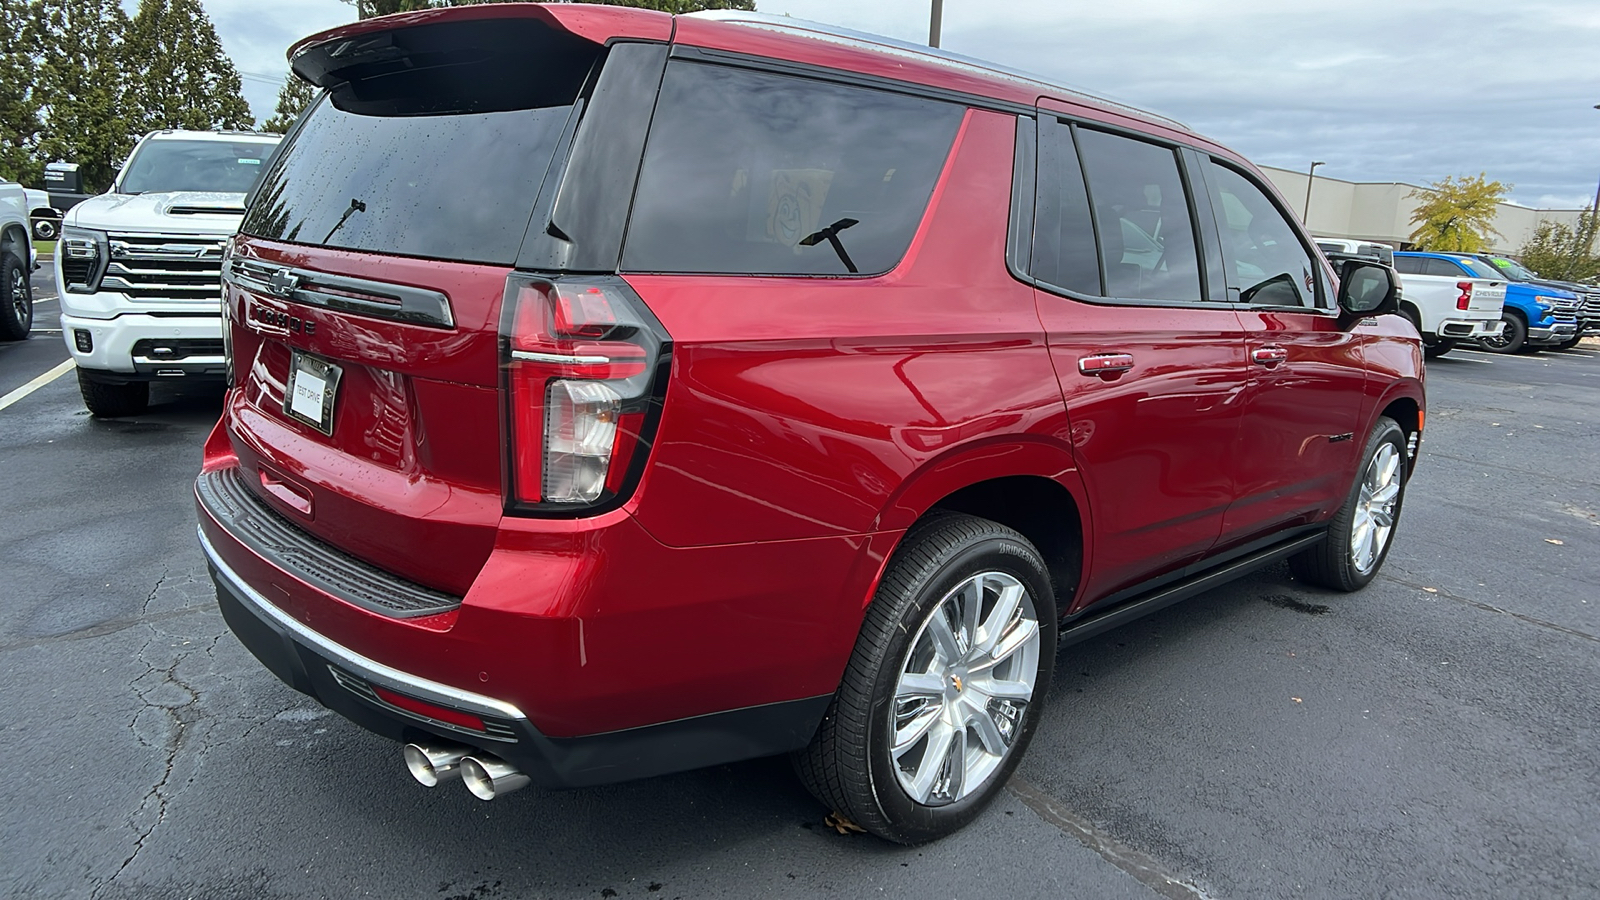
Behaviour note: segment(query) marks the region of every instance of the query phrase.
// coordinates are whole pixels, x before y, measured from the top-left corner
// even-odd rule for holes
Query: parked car
[[[1475,258],[1487,263],[1512,281],[1568,291],[1580,298],[1581,306],[1576,310],[1577,330],[1573,335],[1557,345],[1556,349],[1572,349],[1587,335],[1600,335],[1600,287],[1578,283],[1547,279],[1543,278],[1510,258],[1489,254],[1476,254]]]
[[[1499,339],[1504,327],[1503,315],[1507,289],[1505,280],[1481,265],[1467,264],[1468,272],[1462,271],[1462,263],[1404,253],[1395,255],[1395,267],[1404,279],[1400,310],[1416,327],[1423,340],[1425,357],[1435,357],[1447,353],[1462,341],[1480,342],[1486,339]]]
[[[1389,269],[1354,259],[1332,270],[1258,169],[1176,122],[934,50],[747,12],[685,15],[563,4],[460,7],[368,20],[306,38],[289,51],[294,72],[326,90],[286,138],[229,246],[223,293],[233,383],[195,486],[201,537],[225,618],[244,644],[284,681],[400,746],[416,779],[430,786],[457,775],[483,800],[530,782],[571,788],[786,752],[821,802],[885,839],[914,843],[947,834],[978,815],[1014,770],[1042,714],[1060,642],[1079,640],[1280,559],[1307,582],[1349,592],[1370,582],[1388,553],[1425,419],[1420,342],[1396,311]]]
[[[25,189],[13,182],[0,180],[0,341],[15,341],[27,338],[32,328],[33,310],[30,275],[34,267],[35,254],[29,232],[27,212],[28,206]]]
[[[51,205],[51,201],[46,191],[25,188],[32,236],[36,241],[54,241],[59,234],[62,212]]]
[[[1375,258],[1392,268],[1394,263],[1393,248],[1386,244],[1362,240],[1342,238],[1315,237],[1314,240],[1318,248],[1328,253],[1342,253]]]
[[[76,365],[80,392],[87,409],[96,417],[124,417],[145,412],[152,381],[225,382],[225,364],[218,304],[224,243],[238,225],[246,196],[279,141],[279,135],[242,132],[166,131],[151,132],[139,141],[108,193],[77,203],[66,213],[54,263],[61,307],[63,337]],[[69,193],[78,190],[76,167],[54,166],[55,187]]]
[[[1577,330],[1576,312],[1579,302],[1576,295],[1564,290],[1510,281],[1506,286],[1502,314],[1503,329],[1497,334],[1478,337],[1480,345],[1493,352],[1514,353],[1556,346],[1570,339]],[[1395,253],[1396,268],[1409,283],[1419,280],[1413,276],[1421,275],[1439,279],[1497,279],[1503,277],[1498,270],[1488,264],[1464,255],[1450,253],[1406,251]]]

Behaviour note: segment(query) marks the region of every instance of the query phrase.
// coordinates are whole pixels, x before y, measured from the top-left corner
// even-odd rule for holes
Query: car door
[[[1239,301],[1249,363],[1249,383],[1238,444],[1229,456],[1238,495],[1225,514],[1219,547],[1236,545],[1319,520],[1341,503],[1366,435],[1357,433],[1364,395],[1365,369],[1361,352],[1360,321],[1339,315],[1321,260],[1269,191],[1243,169],[1214,158],[1201,162],[1219,235],[1229,297]]]
[[[1191,196],[1173,146],[1068,123],[1045,111],[1040,112],[1037,207],[1030,268],[1036,284],[1036,300],[1071,423],[1071,439],[1089,497],[1093,533],[1088,580],[1078,606],[1201,558],[1214,544],[1235,489],[1226,459],[1238,436],[1248,377],[1239,318],[1226,302],[1213,301]]]

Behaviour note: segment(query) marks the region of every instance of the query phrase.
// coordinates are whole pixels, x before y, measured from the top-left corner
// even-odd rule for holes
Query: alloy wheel
[[[1022,582],[1005,572],[985,571],[969,577],[954,588],[935,607],[914,638],[898,676],[890,716],[890,754],[901,787],[912,800],[927,807],[949,805],[977,791],[1000,768],[1011,751],[1033,692],[1040,651],[1041,631],[1032,599]]]
[[[10,298],[15,321],[26,324],[31,320],[31,303],[29,295],[29,285],[26,273],[19,267],[14,267],[11,272],[10,279]]]
[[[1400,453],[1392,443],[1383,443],[1375,453],[1365,471],[1353,517],[1350,546],[1351,563],[1360,574],[1365,575],[1373,570],[1392,534],[1395,520],[1395,508],[1400,494]]]

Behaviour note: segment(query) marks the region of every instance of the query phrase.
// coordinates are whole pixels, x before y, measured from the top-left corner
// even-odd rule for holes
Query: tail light
[[[502,317],[502,333],[507,442],[507,494],[511,510],[535,513],[595,512],[624,500],[641,473],[659,414],[670,358],[670,336],[625,282],[615,277],[542,278],[515,273],[508,278]]]
[[[1469,281],[1459,281],[1456,286],[1461,292],[1456,301],[1456,306],[1458,310],[1468,310],[1473,288],[1473,282]]]

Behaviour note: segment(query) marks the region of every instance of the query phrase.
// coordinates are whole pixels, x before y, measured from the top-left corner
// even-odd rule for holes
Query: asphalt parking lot
[[[360,730],[279,683],[235,642],[217,612],[195,537],[190,485],[220,400],[216,391],[158,390],[145,417],[95,422],[83,410],[71,371],[18,394],[65,360],[49,278],[41,278],[34,339],[0,349],[0,575],[0,720],[10,765],[0,784],[0,893],[8,897],[227,898],[860,897],[1599,897],[1600,881],[1600,348],[1512,357],[1460,351],[1429,363],[1429,427],[1396,542],[1381,577],[1362,593],[1339,596],[1297,585],[1281,565],[1064,652],[1039,734],[1006,795],[967,832],[911,850],[836,832],[778,759],[578,792],[526,791],[485,805],[455,785],[428,792],[407,777],[397,747]]]

